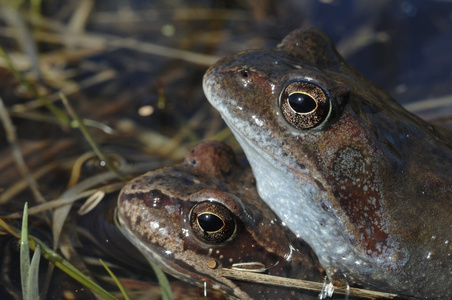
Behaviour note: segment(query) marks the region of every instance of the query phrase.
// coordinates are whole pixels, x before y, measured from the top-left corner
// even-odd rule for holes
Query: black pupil
[[[298,113],[308,113],[312,111],[316,108],[316,101],[310,96],[306,94],[300,93],[292,93],[288,98],[289,104],[293,110],[297,112]]]
[[[220,230],[224,225],[223,221],[217,216],[213,214],[207,213],[205,213],[198,216],[198,222],[201,227],[204,231],[210,232],[214,232]]]

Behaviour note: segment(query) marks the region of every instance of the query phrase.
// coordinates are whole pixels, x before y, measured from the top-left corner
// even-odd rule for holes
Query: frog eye
[[[304,130],[314,128],[322,125],[329,115],[331,114],[332,104],[330,100],[330,95],[325,92],[323,88],[313,82],[305,81],[297,81],[289,84],[283,91],[280,96],[280,108],[285,119],[289,124],[298,129]]]
[[[237,227],[234,215],[229,209],[220,203],[209,201],[205,201],[196,204],[192,209],[190,213],[190,225],[195,236],[202,241],[215,244],[223,242],[231,238],[236,231],[236,227]]]

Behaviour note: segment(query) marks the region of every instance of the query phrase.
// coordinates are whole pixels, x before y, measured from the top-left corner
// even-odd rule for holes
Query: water
[[[44,86],[36,81],[27,59],[22,55],[20,38],[4,17],[0,17],[0,44],[13,59],[14,64],[33,84],[37,84],[39,92],[54,100],[58,108],[66,112],[58,97],[58,91],[63,90],[79,116],[93,121],[89,129],[105,152],[118,155],[131,164],[156,159],[163,165],[180,160],[189,148],[201,140],[212,138],[226,126],[206,101],[201,88],[202,77],[208,65],[215,59],[249,48],[273,47],[291,30],[305,25],[319,27],[330,35],[348,62],[388,91],[402,103],[429,119],[452,115],[452,56],[452,3],[448,1],[342,1],[284,0],[273,3],[264,1],[141,1],[98,1],[90,12],[83,31],[58,35],[74,16],[81,1],[44,1],[41,14],[46,18],[45,25],[33,24],[44,77]],[[9,72],[4,63],[0,63],[0,95],[11,113],[21,151],[29,171],[36,174],[39,190],[47,200],[58,198],[65,190],[76,159],[91,148],[77,129],[61,126],[47,119],[51,115]],[[0,210],[2,214],[20,211],[25,200],[35,206],[34,198],[17,169],[4,130],[0,130],[0,187],[2,200]],[[19,295],[18,273],[4,274],[14,268],[17,255],[11,247],[10,236],[2,236],[2,274],[12,281],[2,281],[1,299]],[[50,214],[43,213],[32,217],[30,222],[46,241],[52,243]],[[63,236],[72,241],[76,253],[85,257],[73,223],[69,222]],[[141,269],[136,277],[118,267],[119,273],[141,286],[145,286]],[[112,256],[102,248],[93,246],[91,255],[96,258]],[[163,51],[160,55],[157,46],[187,51],[181,56],[179,52]],[[52,284],[50,294],[57,295],[67,290]],[[72,282],[68,289],[80,291],[80,285]],[[111,291],[118,291],[114,285],[101,280]],[[89,263],[89,267],[104,275],[104,271]],[[74,211],[70,216],[72,221],[80,217]],[[82,178],[93,176],[90,172],[81,173]],[[226,140],[239,148],[227,135]],[[115,239],[109,238],[109,244],[115,244]],[[331,287],[324,292],[330,293]]]

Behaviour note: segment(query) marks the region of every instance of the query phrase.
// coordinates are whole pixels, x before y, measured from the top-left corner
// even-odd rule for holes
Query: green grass
[[[38,273],[39,257],[42,256],[68,275],[104,299],[110,300],[117,299],[117,298],[97,284],[81,272],[70,263],[57,253],[48,247],[41,241],[37,238],[28,234],[28,222],[27,205],[25,205],[24,211],[23,224],[25,224],[21,231],[8,225],[1,217],[0,220],[0,226],[13,236],[21,239],[21,278],[22,288],[24,295],[23,299],[37,299],[34,295],[38,295]],[[35,252],[31,264],[29,258],[29,249],[36,251]]]

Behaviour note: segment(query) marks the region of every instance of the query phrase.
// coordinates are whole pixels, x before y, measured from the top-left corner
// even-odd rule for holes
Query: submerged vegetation
[[[180,284],[173,279],[169,279],[151,263],[152,267],[122,238],[114,219],[114,209],[118,192],[127,180],[143,172],[180,161],[192,146],[205,139],[224,140],[240,153],[239,147],[217,113],[210,106],[203,96],[201,82],[205,69],[220,57],[248,48],[273,46],[289,31],[302,25],[323,26],[320,16],[318,23],[313,20],[317,7],[335,9],[335,1],[303,1],[303,10],[299,6],[300,1],[286,0],[277,5],[270,1],[231,1],[225,4],[214,1],[120,1],[71,0],[67,1],[15,0],[0,0],[0,154],[0,261],[2,281],[0,295],[2,299],[33,299],[39,298],[95,299],[96,295],[106,299],[165,299],[178,298],[177,290],[172,292],[169,286]],[[339,45],[340,51],[351,57],[369,46],[381,46],[391,40],[391,32],[380,28],[376,18],[355,26]],[[451,105],[450,84],[445,76],[445,83],[435,82],[434,87],[447,95],[441,97],[434,93],[432,99],[410,104],[413,110],[428,110],[427,117]],[[394,81],[392,89],[408,99],[420,94],[417,82],[412,87]],[[384,4],[374,4],[371,9],[382,14],[388,9]],[[339,27],[338,36],[347,31]]]
[[[167,61],[182,59],[199,65],[195,73],[202,74],[202,68],[212,63],[216,58],[175,47],[166,47],[143,40],[118,35],[89,32],[86,27],[94,13],[96,22],[111,22],[123,9],[107,13],[97,13],[93,1],[67,1],[64,5],[55,0],[45,4],[38,1],[2,1],[0,39],[0,115],[4,131],[1,160],[2,176],[0,202],[2,206],[0,224],[6,246],[11,238],[20,240],[20,261],[12,262],[9,256],[14,249],[2,249],[1,263],[4,269],[12,270],[11,279],[20,278],[21,288],[5,283],[0,294],[14,298],[35,299],[40,294],[42,299],[50,297],[84,297],[92,292],[105,299],[136,298],[138,294],[156,297],[160,294],[157,282],[164,283],[162,299],[171,299],[169,283],[155,265],[158,282],[149,270],[146,275],[132,276],[133,270],[124,270],[124,264],[104,249],[111,233],[91,232],[94,228],[83,224],[81,215],[88,215],[114,227],[113,213],[94,212],[100,201],[107,202],[113,207],[117,193],[124,183],[134,175],[181,159],[190,146],[221,131],[222,123],[211,118],[208,105],[188,98],[182,110],[166,97],[167,82],[174,80],[161,78],[183,69],[167,67],[160,62],[147,64],[144,68],[125,57],[114,55],[109,57],[109,52],[125,49],[142,54],[143,61],[151,55],[164,56]],[[54,265],[81,284],[72,283],[59,289],[55,288],[68,280],[55,272]],[[105,60],[115,62],[126,68],[124,76]],[[144,281],[144,277],[157,284],[154,288]],[[189,93],[192,87],[185,83],[184,93]],[[22,230],[17,222],[17,218],[23,218]],[[29,249],[35,251],[30,263]],[[82,240],[90,242],[83,247],[79,246]],[[121,255],[128,255],[127,248]]]

